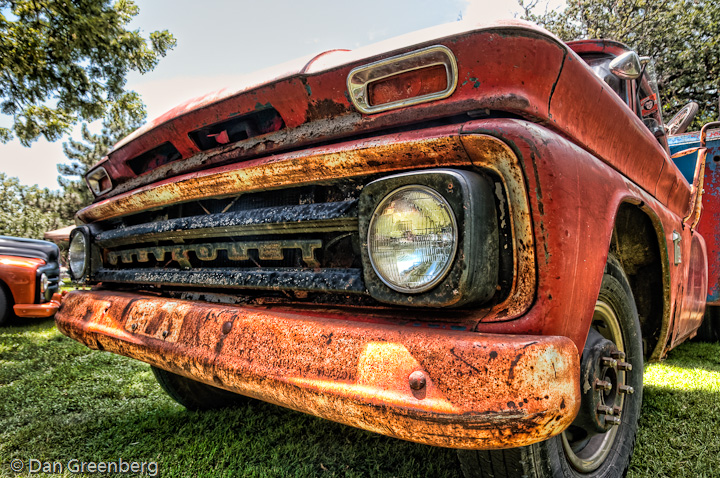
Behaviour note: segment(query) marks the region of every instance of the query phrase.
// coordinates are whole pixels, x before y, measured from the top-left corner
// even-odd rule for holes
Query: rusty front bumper
[[[527,445],[557,434],[572,422],[580,403],[578,352],[574,343],[565,337],[495,335],[361,322],[347,316],[274,309],[211,304],[103,291],[78,291],[68,294],[55,318],[61,332],[93,348],[121,354],[228,390],[335,421],[398,438],[443,447],[478,449],[506,448]]]

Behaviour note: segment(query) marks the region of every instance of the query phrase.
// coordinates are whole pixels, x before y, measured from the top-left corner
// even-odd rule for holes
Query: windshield
[[[626,82],[613,75],[610,70],[609,65],[613,58],[606,56],[600,56],[592,57],[588,56],[583,58],[596,75],[602,80],[627,104],[628,102],[626,87]]]
[[[645,67],[643,76],[639,86],[639,98],[642,118],[644,121],[648,119],[656,121],[659,124],[663,124],[661,113],[660,97],[656,78],[656,74],[653,61],[650,61]]]

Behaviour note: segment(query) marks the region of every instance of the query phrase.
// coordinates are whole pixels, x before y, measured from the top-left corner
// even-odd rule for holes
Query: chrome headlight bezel
[[[81,282],[85,280],[88,274],[90,266],[90,239],[89,234],[86,229],[82,227],[78,227],[73,230],[70,235],[68,254],[68,270],[72,280],[77,282]],[[81,261],[81,267],[77,267],[77,261]],[[76,262],[75,266],[72,265]],[[74,250],[74,245],[76,245]]]
[[[398,174],[379,179],[366,185],[359,198],[359,227],[364,281],[369,294],[378,301],[398,305],[436,307],[452,307],[485,302],[497,292],[499,263],[499,234],[493,181],[482,174],[463,170],[439,169]],[[417,187],[431,190],[445,201],[452,213],[455,222],[456,242],[452,260],[443,274],[422,290],[403,290],[388,283],[377,271],[369,252],[369,235],[372,218],[382,203],[394,193],[407,187]]]
[[[113,186],[112,179],[107,171],[104,167],[100,166],[87,173],[85,179],[87,185],[93,194],[97,197],[102,195],[112,190]]]

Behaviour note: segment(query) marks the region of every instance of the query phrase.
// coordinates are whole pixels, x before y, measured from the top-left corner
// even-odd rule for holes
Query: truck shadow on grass
[[[23,327],[0,329],[0,451],[0,476],[18,476],[9,469],[10,460],[19,459],[27,464],[30,459],[65,464],[70,460],[95,461],[156,462],[162,477],[287,476],[422,476],[454,477],[461,475],[455,451],[400,441],[309,416],[255,400],[232,409],[203,412],[189,412],[169,399],[156,383],[147,365],[111,354],[91,351],[59,334],[50,320]],[[68,472],[59,476],[74,476]]]
[[[174,409],[165,409],[164,415],[148,416],[140,425],[154,436],[146,445],[152,447],[161,443],[163,452],[159,461],[172,464],[180,470],[192,470],[199,476],[315,476],[321,474],[332,476],[405,476],[452,477],[461,475],[454,450],[440,449],[392,439],[295,412],[261,402],[253,402],[234,409],[197,413]],[[137,425],[131,422],[124,426]],[[186,476],[178,471],[177,476]]]
[[[61,335],[48,320],[0,331],[0,476],[19,476],[9,469],[11,459],[51,461],[67,464],[68,460],[93,461],[156,462],[162,477],[289,476],[461,476],[455,451],[400,441],[298,413],[256,400],[233,409],[204,412],[189,412],[164,395],[146,364],[108,353],[94,352]],[[644,405],[629,477],[673,477],[720,476],[720,442],[716,439],[720,424],[720,344],[685,344],[671,354],[667,362],[646,366]]]

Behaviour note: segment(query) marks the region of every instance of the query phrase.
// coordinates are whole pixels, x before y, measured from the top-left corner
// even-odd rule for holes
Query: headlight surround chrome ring
[[[459,239],[457,221],[450,205],[442,195],[428,186],[414,184],[401,187],[392,191],[380,201],[372,215],[369,223],[367,239],[369,259],[375,272],[382,282],[395,291],[411,294],[428,291],[442,281],[451,269],[457,250]]]
[[[68,260],[69,270],[73,280],[78,281],[83,280],[87,272],[89,260],[89,240],[87,235],[79,228],[72,231],[68,253]]]

